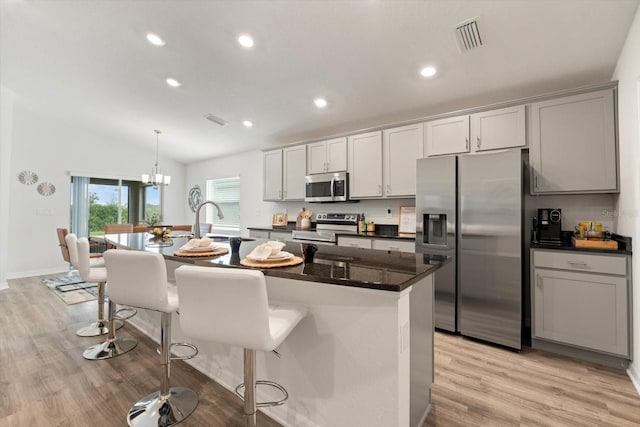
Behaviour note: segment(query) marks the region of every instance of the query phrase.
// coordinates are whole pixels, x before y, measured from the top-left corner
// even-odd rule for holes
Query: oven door
[[[334,173],[310,175],[305,177],[305,202],[331,202],[348,201],[348,190],[349,186],[348,179],[348,174],[344,172]]]

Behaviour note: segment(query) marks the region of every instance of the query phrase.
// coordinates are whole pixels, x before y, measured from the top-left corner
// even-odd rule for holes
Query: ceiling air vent
[[[207,120],[208,120],[221,126],[225,126],[227,123],[226,121],[210,113],[204,116]]]
[[[458,43],[458,47],[461,53],[463,53],[477,48],[483,45],[483,42],[478,29],[478,17],[472,18],[461,23],[456,28],[456,38]]]

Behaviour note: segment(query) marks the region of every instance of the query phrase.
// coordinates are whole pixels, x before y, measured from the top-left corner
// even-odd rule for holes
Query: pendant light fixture
[[[156,156],[155,163],[151,170],[151,174],[142,174],[141,179],[144,184],[150,184],[156,188],[161,185],[169,185],[171,180],[171,176],[161,174],[158,165],[158,157],[159,135],[162,131],[155,129],[154,131],[156,134]]]

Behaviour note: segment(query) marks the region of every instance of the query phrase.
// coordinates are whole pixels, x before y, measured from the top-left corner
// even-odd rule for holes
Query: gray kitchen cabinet
[[[435,120],[424,123],[424,157],[449,154],[465,153],[469,152],[469,115],[458,116]]]
[[[628,358],[630,354],[629,291],[630,287],[629,260],[627,256],[615,254],[587,254],[581,252],[532,249],[531,263],[532,267],[531,287],[532,291],[532,338],[539,340],[547,341]]]
[[[531,140],[530,144],[531,194],[568,193],[610,193],[618,191],[617,149],[616,136],[614,90],[608,89],[551,99],[531,104]]]
[[[375,249],[394,251],[408,252],[415,253],[415,241],[408,240],[392,239],[372,239],[372,248]]]
[[[267,151],[263,153],[263,200],[282,200],[282,153],[283,149],[277,149],[275,150]]]
[[[270,231],[269,234],[269,239],[272,240],[284,242],[291,239],[292,235],[291,231]]]
[[[350,184],[350,197],[355,198],[383,197],[382,166],[382,131],[376,131],[363,134],[353,135],[348,137],[348,168]]]
[[[484,111],[468,115],[464,115],[425,122],[425,157],[440,155],[466,153],[526,146],[525,105],[518,105],[509,107]]]
[[[348,166],[347,161],[347,137],[343,137],[307,144],[307,155],[306,159],[307,165],[307,173],[311,174],[331,172],[346,171]]]
[[[249,230],[249,236],[253,238],[265,239],[269,239],[269,231],[263,230]]]
[[[306,145],[300,145],[283,149],[283,168],[282,173],[283,179],[282,200],[304,200],[305,195],[306,155]]]
[[[416,192],[416,160],[422,157],[423,147],[423,125],[419,123],[412,125],[404,126],[383,130],[383,167],[384,193],[385,197],[398,197],[415,196]]]
[[[491,110],[473,114],[470,117],[470,139],[471,151],[483,151],[526,146],[526,130],[525,123],[526,117],[524,104],[511,107]]]
[[[338,236],[338,240],[337,242],[338,246],[355,247],[359,248],[372,249],[372,242],[370,238],[362,237],[352,237]]]

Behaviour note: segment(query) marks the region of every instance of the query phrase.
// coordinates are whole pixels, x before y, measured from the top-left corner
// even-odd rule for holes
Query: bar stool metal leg
[[[115,357],[125,353],[133,349],[138,344],[136,339],[125,337],[115,338],[116,304],[109,299],[108,307],[109,311],[109,321],[107,340],[104,342],[88,347],[83,353],[83,357],[90,360],[102,360]]]
[[[90,324],[77,330],[76,335],[84,337],[98,336],[100,335],[107,334],[109,330],[107,322],[104,318],[105,285],[105,282],[98,282],[98,316],[97,321]],[[115,324],[116,329],[120,329],[125,323],[116,319]]]
[[[169,387],[170,380],[171,324],[171,313],[163,312],[161,322],[161,358],[162,374],[160,390],[141,399],[129,410],[127,421],[129,426],[150,427],[169,427],[179,423],[191,414],[195,409],[198,403],[198,396],[194,391],[184,387]]]

